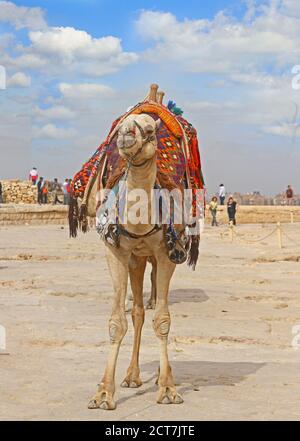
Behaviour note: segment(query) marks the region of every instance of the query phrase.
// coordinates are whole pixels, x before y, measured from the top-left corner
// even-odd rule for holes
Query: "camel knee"
[[[109,331],[110,339],[111,343],[120,343],[123,339],[127,331],[128,325],[127,320],[125,315],[113,315],[110,320],[109,323]]]
[[[163,339],[163,338],[167,338],[169,333],[171,321],[170,316],[171,315],[167,312],[163,313],[156,313],[153,320],[153,326],[155,333],[157,337]]]

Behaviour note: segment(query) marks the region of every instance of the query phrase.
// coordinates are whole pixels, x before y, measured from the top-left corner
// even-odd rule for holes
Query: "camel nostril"
[[[123,135],[118,137],[117,142],[117,147],[120,149],[124,149],[133,147],[135,145],[136,141],[135,137],[127,134],[128,135]]]

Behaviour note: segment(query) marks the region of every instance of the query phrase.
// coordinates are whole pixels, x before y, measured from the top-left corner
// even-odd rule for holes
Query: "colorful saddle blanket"
[[[125,162],[119,155],[116,143],[117,139],[117,128],[120,122],[126,118],[129,114],[147,113],[156,120],[160,118],[162,122],[157,133],[158,142],[157,161],[158,174],[163,178],[163,182],[159,182],[161,187],[180,188],[203,189],[204,185],[204,181],[201,168],[201,162],[196,129],[186,120],[180,116],[175,116],[166,106],[151,102],[144,102],[139,104],[114,122],[106,139],[100,146],[89,160],[85,163],[80,171],[74,176],[72,187],[72,194],[74,198],[84,198],[86,190],[97,175],[100,167],[105,161],[105,183],[114,178],[115,173],[119,179],[125,171],[126,166]]]

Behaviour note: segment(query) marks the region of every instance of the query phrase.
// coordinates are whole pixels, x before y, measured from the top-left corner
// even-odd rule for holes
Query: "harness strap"
[[[156,224],[153,228],[152,230],[143,235],[137,235],[133,233],[128,232],[123,226],[119,225],[119,233],[126,237],[128,237],[134,239],[146,238],[151,236],[162,229],[162,227],[161,227]]]

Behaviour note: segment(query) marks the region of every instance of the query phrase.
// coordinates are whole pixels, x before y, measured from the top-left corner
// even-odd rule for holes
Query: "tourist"
[[[224,205],[225,201],[226,194],[226,190],[224,184],[220,184],[219,189],[219,193],[220,205]]]
[[[227,205],[227,210],[230,224],[236,225],[236,218],[237,206],[237,202],[232,198],[234,197],[230,197],[228,200]]]
[[[1,181],[0,182],[0,204],[4,203],[3,202],[3,189]]]
[[[51,202],[55,205],[58,204],[62,204],[63,202],[59,200],[58,195],[61,191],[61,187],[60,183],[59,183],[57,178],[55,178],[53,184],[52,182],[52,186],[51,191],[52,189],[53,202]]]
[[[44,182],[44,178],[42,177],[40,177],[37,184],[38,198],[38,203],[41,204],[43,203],[43,192]]]
[[[286,192],[286,197],[287,205],[293,205],[294,192],[291,186],[292,185],[288,185]]]
[[[209,209],[211,213],[212,217],[212,226],[218,226],[217,220],[217,216],[218,200],[216,196],[214,196],[211,201],[209,205]]]
[[[36,168],[34,167],[33,167],[29,174],[29,181],[31,181],[32,185],[36,185],[38,177],[38,173]]]
[[[64,201],[64,205],[69,205],[70,197],[70,188],[69,179],[65,179],[65,182],[63,184],[63,191]]]
[[[49,185],[48,181],[45,181],[43,186],[42,189],[42,204],[47,204],[48,202],[48,185]]]

